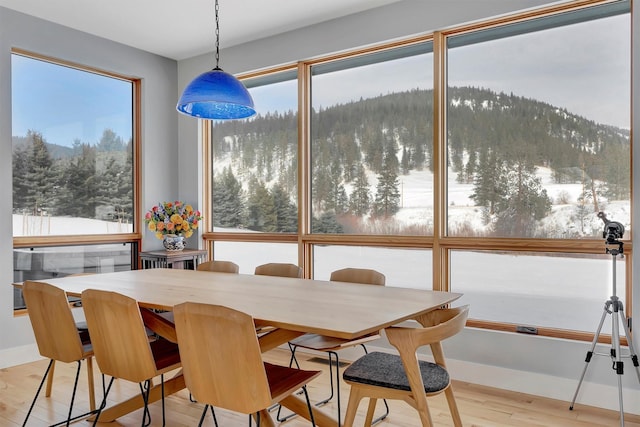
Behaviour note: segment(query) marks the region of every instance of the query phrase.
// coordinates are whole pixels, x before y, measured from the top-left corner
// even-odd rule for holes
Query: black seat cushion
[[[406,391],[410,391],[410,386],[400,356],[392,354],[377,352],[372,352],[362,357],[350,365],[343,373],[343,378],[347,381]],[[440,391],[446,388],[450,381],[449,373],[439,365],[426,361],[419,361],[419,364],[426,393],[432,393]]]

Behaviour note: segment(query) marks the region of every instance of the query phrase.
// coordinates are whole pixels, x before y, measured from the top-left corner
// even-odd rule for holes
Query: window
[[[139,150],[133,119],[137,116],[135,98],[140,89],[140,81],[94,70],[14,49],[11,56],[14,271],[14,283],[82,273],[97,273],[137,268],[139,237],[133,233],[136,205],[134,197],[140,183],[135,182],[135,159]],[[24,309],[20,289],[17,285],[14,291],[14,310]]]
[[[433,44],[429,42],[312,66],[311,109],[311,232],[316,233],[395,234],[432,235],[433,197],[432,139],[433,131]]]
[[[254,100],[257,116],[240,121],[218,121],[212,123],[212,206],[214,230],[230,232],[246,231],[280,233],[294,233],[298,231],[297,170],[298,137],[297,128],[297,75],[295,70],[245,82]]]
[[[133,91],[134,85],[132,81],[96,73],[13,52],[12,58],[13,211],[14,237],[25,236],[74,235],[128,233],[133,232]]]
[[[327,280],[332,270],[348,267],[373,268],[385,274],[388,286],[415,287],[464,293],[458,304],[471,303],[471,326],[516,331],[518,326],[535,327],[540,335],[591,340],[595,319],[613,290],[613,277],[617,277],[616,292],[628,305],[631,301],[630,248],[626,248],[613,276],[603,232],[605,225],[597,213],[625,226],[624,242],[631,239],[630,1],[577,3],[573,2],[441,31],[415,38],[298,63],[299,82],[288,81],[290,95],[299,83],[299,113],[292,99],[289,105],[301,126],[298,158],[294,159],[300,180],[296,210],[301,223],[291,232],[264,234],[234,231],[232,224],[221,228],[222,220],[240,218],[247,210],[220,212],[215,229],[204,237],[215,242],[215,257],[241,260],[246,249],[251,260],[301,260],[306,275]],[[241,170],[233,156],[250,158],[264,150],[258,140],[250,154],[229,144],[258,135],[289,134],[296,126],[283,133],[277,126],[261,132],[251,121],[225,124],[227,130],[213,139],[217,176],[232,164],[233,175],[222,188],[234,188],[246,198],[248,179],[258,167]],[[266,88],[284,80],[266,70],[247,80],[250,86],[261,80]],[[280,176],[264,181],[263,200],[269,201],[272,183],[284,181]],[[224,205],[224,193],[216,195],[215,175],[213,199]],[[284,163],[279,170],[294,174]]]
[[[18,284],[26,280],[45,280],[50,278],[63,277],[74,274],[96,273],[132,270],[132,261],[138,257],[132,253],[134,245],[127,243],[118,244],[81,245],[73,246],[36,247],[15,248],[13,253],[14,283]],[[14,291],[14,310],[25,309],[20,286],[15,286]]]
[[[599,238],[603,227],[597,213],[601,211],[630,228],[630,16],[627,2],[599,6],[490,29],[447,37],[448,103],[447,121],[448,179],[448,235],[530,238]]]

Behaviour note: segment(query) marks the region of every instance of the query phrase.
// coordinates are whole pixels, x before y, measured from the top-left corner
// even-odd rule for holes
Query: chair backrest
[[[239,266],[231,261],[213,260],[198,264],[197,269],[199,271],[208,271],[215,272],[230,273],[237,274],[239,271]]]
[[[461,331],[464,327],[468,316],[469,305],[459,307],[453,308],[436,310],[428,313],[416,319],[424,327],[418,328],[390,327],[385,330],[388,340],[393,346],[397,348],[404,363],[412,363],[417,367],[416,351],[419,347],[430,344],[435,362],[439,365],[446,367],[441,345],[441,341],[454,335]]]
[[[274,276],[283,277],[301,278],[303,273],[301,268],[295,264],[285,263],[269,263],[255,267],[255,274],[258,275]]]
[[[115,292],[89,289],[82,292],[82,301],[86,319],[94,350],[94,355],[102,373],[134,382],[142,382],[156,375],[156,366],[137,301],[131,298]]]
[[[44,357],[64,362],[73,362],[83,359],[83,346],[64,290],[44,282],[24,281],[22,291],[40,354]]]
[[[351,268],[345,268],[331,272],[330,280],[334,281],[356,283],[378,285],[385,286],[385,275],[373,269]]]
[[[186,385],[195,399],[199,402],[230,410],[247,414],[256,412],[270,406],[272,399],[253,320],[249,315],[226,307],[192,302],[185,302],[174,307],[175,324],[183,370]]]

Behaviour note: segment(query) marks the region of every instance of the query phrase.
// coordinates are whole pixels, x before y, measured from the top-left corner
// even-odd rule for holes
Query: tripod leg
[[[620,342],[618,318],[615,314],[621,312],[622,303],[614,297],[612,297],[613,312],[612,317],[612,346],[611,355],[613,362],[613,368],[617,374],[617,378],[619,399],[620,426],[624,427],[624,414],[623,403],[622,380],[622,376],[624,373],[624,364],[622,361],[622,357],[620,349]]]
[[[634,347],[632,339],[628,325],[627,320],[624,314],[622,306],[619,312],[621,322],[624,330],[627,341],[630,354],[630,357],[638,377],[638,381],[640,382],[640,371],[638,357]]]
[[[577,398],[578,393],[582,383],[591,359],[594,353],[595,348],[599,338],[604,321],[606,317],[610,313],[608,310],[608,301],[605,305],[603,313],[596,332],[594,336],[590,350],[586,353],[585,364],[579,381],[569,409],[573,410],[574,405]]]

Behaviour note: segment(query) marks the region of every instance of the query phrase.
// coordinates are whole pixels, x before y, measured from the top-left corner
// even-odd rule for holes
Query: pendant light
[[[210,71],[201,74],[188,84],[178,102],[176,108],[178,112],[198,118],[223,120],[224,119],[238,119],[252,116],[256,113],[253,100],[247,89],[240,81],[230,74],[223,71],[219,66],[219,9],[218,0],[215,1],[216,43],[215,57],[216,61],[216,67]]]

